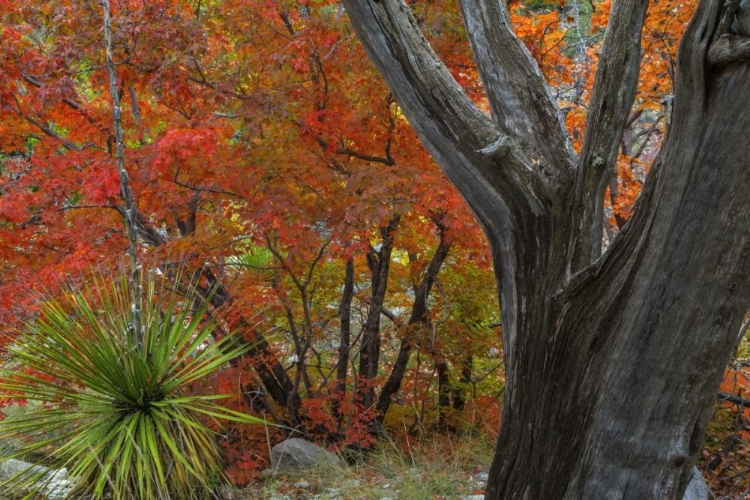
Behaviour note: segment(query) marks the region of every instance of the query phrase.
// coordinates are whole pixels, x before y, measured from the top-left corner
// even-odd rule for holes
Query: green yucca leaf
[[[0,391],[6,399],[42,402],[38,410],[0,420],[0,439],[21,438],[28,442],[7,456],[14,457],[52,447],[50,459],[67,468],[78,481],[74,493],[97,499],[111,498],[115,500],[209,499],[211,482],[221,476],[221,459],[213,431],[203,422],[207,419],[261,424],[263,420],[224,408],[217,402],[231,395],[187,394],[190,383],[213,374],[250,348],[230,336],[220,340],[214,340],[215,320],[206,319],[208,300],[197,300],[195,295],[175,296],[159,285],[152,274],[143,281],[142,314],[144,329],[140,345],[131,331],[132,313],[126,275],[110,281],[97,276],[81,291],[69,293],[65,301],[46,301],[40,318],[19,334],[16,344],[10,348],[14,367],[0,372]],[[36,482],[30,476],[6,482],[6,488],[32,490]],[[195,302],[202,304],[194,310],[189,309]]]

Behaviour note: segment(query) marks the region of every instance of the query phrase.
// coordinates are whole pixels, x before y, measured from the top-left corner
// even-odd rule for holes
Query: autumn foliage
[[[237,395],[226,402],[233,408],[253,412],[303,435],[339,446],[369,447],[381,425],[395,433],[495,431],[503,376],[495,284],[484,236],[465,204],[426,153],[390,93],[367,60],[339,3],[331,0],[158,0],[147,2],[123,0],[114,4],[114,54],[124,116],[127,170],[138,207],[140,254],[144,268],[164,270],[187,265],[207,287],[218,287],[210,308],[226,331],[238,330],[255,348],[202,387]],[[102,40],[102,16],[98,2],[0,0],[0,330],[6,343],[34,312],[40,294],[55,294],[66,284],[84,282],[90,274],[120,268],[126,249]],[[653,2],[645,25],[639,90],[622,144],[617,179],[609,187],[605,238],[610,242],[625,223],[668,124],[676,47],[694,3],[665,0]],[[511,1],[514,25],[555,92],[574,148],[580,147],[590,91],[610,2]],[[410,1],[425,32],[465,90],[481,106],[483,97],[455,0]],[[242,485],[265,463],[266,430],[238,425],[223,431],[229,477]],[[291,431],[269,430],[274,440]]]

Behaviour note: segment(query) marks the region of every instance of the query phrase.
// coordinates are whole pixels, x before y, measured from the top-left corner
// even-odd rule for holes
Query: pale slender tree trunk
[[[141,276],[138,261],[137,238],[137,231],[138,208],[132,194],[128,175],[125,165],[124,140],[122,122],[122,113],[116,73],[112,50],[112,20],[109,0],[100,0],[104,13],[105,56],[109,79],[112,104],[114,137],[116,144],[115,154],[120,186],[120,194],[124,206],[122,210],[128,241],[128,259],[129,263],[128,282],[129,293],[131,300],[131,324],[128,325],[131,330],[132,339],[138,348],[142,348],[143,332],[141,314],[142,301]]]
[[[485,116],[470,102],[426,41],[408,7],[402,0],[343,0],[366,51],[384,77],[422,141],[471,206],[490,241],[501,301],[507,385],[501,431],[486,493],[486,499],[634,499],[680,499],[690,482],[719,382],[750,300],[750,143],[746,139],[750,124],[750,39],[724,34],[722,0],[702,0],[685,35],[678,58],[672,127],[650,173],[632,218],[601,258],[601,213],[605,189],[614,171],[617,150],[636,91],[640,58],[640,35],[648,3],[641,0],[614,0],[600,59],[580,158],[570,152],[557,108],[534,61],[512,32],[504,0],[461,0],[460,5],[493,116]]]

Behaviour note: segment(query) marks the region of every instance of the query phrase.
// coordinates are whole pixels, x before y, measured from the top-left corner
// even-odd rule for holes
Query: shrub
[[[228,395],[191,394],[186,390],[191,383],[213,373],[246,350],[230,336],[217,341],[213,337],[217,322],[206,318],[206,302],[190,292],[184,297],[167,292],[152,274],[143,281],[142,336],[133,333],[133,307],[125,276],[108,282],[100,277],[81,291],[70,292],[64,301],[46,300],[39,318],[22,330],[10,351],[17,364],[15,369],[1,374],[0,386],[9,400],[41,402],[28,412],[0,420],[0,440],[26,438],[26,444],[12,453],[13,457],[51,448],[50,459],[58,466],[66,466],[77,482],[74,492],[96,499],[198,499],[210,497],[212,487],[221,479],[221,460],[213,431],[206,425],[210,420],[223,419],[244,422],[262,422],[256,418],[223,408],[216,402]],[[38,478],[18,476],[5,484],[12,489],[33,485]]]

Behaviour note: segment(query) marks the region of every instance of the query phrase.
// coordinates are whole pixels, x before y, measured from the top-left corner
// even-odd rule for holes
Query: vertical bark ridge
[[[660,209],[654,217],[654,235],[648,242],[648,260],[638,268],[634,290],[624,307],[622,325],[614,331],[611,349],[619,354],[605,369],[602,379],[606,393],[624,398],[620,401],[599,399],[589,440],[612,444],[594,449],[582,465],[576,482],[588,498],[612,489],[612,484],[602,484],[616,475],[625,498],[679,498],[689,478],[723,368],[730,355],[750,291],[750,235],[747,226],[750,213],[742,194],[750,188],[750,170],[747,160],[750,148],[741,142],[750,128],[749,106],[737,106],[750,92],[750,71],[745,64],[709,76],[707,111],[692,107],[681,111],[703,116],[692,144],[670,141],[663,154],[663,183],[671,189],[661,189]],[[650,461],[649,467],[638,464]]]

